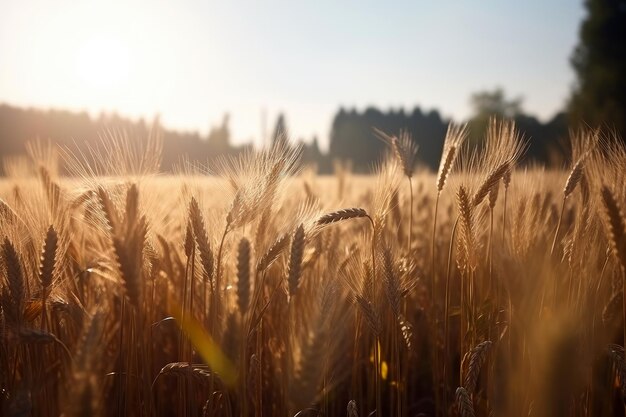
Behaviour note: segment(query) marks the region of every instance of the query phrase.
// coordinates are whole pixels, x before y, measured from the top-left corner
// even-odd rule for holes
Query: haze
[[[372,104],[384,109],[404,107],[407,111],[417,105],[440,110],[444,116],[462,119],[470,114],[468,99],[472,92],[501,85],[510,95],[524,95],[524,110],[545,120],[563,107],[574,79],[569,63],[583,13],[582,3],[562,0],[513,2],[492,1],[430,2],[318,1],[314,2],[116,1],[29,1],[0,1],[0,101],[14,105],[87,111],[94,116],[102,111],[149,119],[158,113],[165,127],[206,133],[212,124],[219,124],[225,111],[231,115],[231,132],[235,143],[253,140],[259,145],[264,131],[269,133],[278,114],[284,111],[292,136],[309,139],[316,134],[325,148],[332,118],[339,106],[363,108]]]

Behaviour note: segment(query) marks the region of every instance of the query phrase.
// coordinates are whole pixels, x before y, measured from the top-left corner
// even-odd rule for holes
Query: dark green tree
[[[626,140],[626,0],[585,0],[587,16],[582,22],[579,34],[580,40],[571,57],[571,62],[577,76],[577,80],[568,107],[569,118],[572,125],[584,123],[594,127],[605,127],[616,130]]]

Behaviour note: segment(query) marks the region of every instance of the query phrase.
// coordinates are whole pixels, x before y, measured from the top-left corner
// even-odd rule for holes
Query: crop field
[[[438,172],[432,174],[415,163],[420,152],[406,135],[392,136],[378,131],[390,151],[371,176],[355,175],[339,164],[333,176],[316,176],[314,168],[300,166],[299,150],[282,141],[269,148],[199,166],[182,162],[176,174],[159,174],[160,148],[156,137],[137,141],[111,136],[87,155],[39,144],[30,146],[30,159],[10,164],[9,176],[0,181],[0,414],[7,416],[475,416],[587,416],[624,415],[626,364],[624,355],[626,292],[626,150],[616,138],[598,131],[573,132],[567,165],[560,170],[520,164],[527,143],[510,122],[491,122],[483,147],[471,148],[463,126],[449,127]]]

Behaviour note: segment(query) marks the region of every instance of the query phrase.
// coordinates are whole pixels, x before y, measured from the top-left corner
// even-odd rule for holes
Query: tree
[[[519,97],[508,99],[504,91],[500,86],[491,91],[482,91],[472,94],[470,98],[470,102],[472,109],[472,115],[469,124],[469,140],[475,144],[479,144],[484,138],[490,117],[496,117],[500,119],[514,119],[523,114],[522,106],[523,98]]]
[[[395,135],[399,134],[401,130],[406,130],[419,147],[418,157],[419,161],[433,169],[437,168],[440,158],[448,121],[442,119],[437,111],[422,112],[417,106],[410,114],[403,111],[404,110],[384,112],[376,108],[370,107],[361,112],[354,109],[348,110],[341,108],[333,119],[330,136],[329,153],[330,160],[350,161],[356,172],[370,172],[376,163],[380,162],[385,152],[389,152],[389,147],[375,135],[373,128],[375,127],[387,133]]]
[[[487,119],[492,116],[497,116],[503,118],[513,118],[522,113],[522,103],[523,99],[520,96],[513,99],[507,99],[502,87],[498,87],[493,91],[483,91],[472,94],[470,100],[473,111],[473,118],[483,118]]]
[[[208,143],[218,152],[222,153],[227,151],[230,147],[230,132],[228,127],[229,119],[229,114],[224,114],[222,121],[222,125],[216,128],[212,127],[208,137]]]
[[[288,132],[286,123],[284,115],[282,113],[278,116],[272,137],[272,141],[271,143],[273,147],[284,142],[288,142]]]
[[[579,33],[580,39],[571,57],[571,63],[578,78],[568,106],[570,123],[575,124],[585,123],[593,127],[607,127],[615,130],[626,140],[626,0],[586,0],[587,18],[582,22]]]

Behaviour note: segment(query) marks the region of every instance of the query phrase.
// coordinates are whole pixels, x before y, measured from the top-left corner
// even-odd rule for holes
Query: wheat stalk
[[[390,145],[399,163],[403,170],[404,175],[408,178],[412,178],[417,154],[417,147],[415,143],[407,132],[401,132],[400,137],[395,136],[391,136],[376,128],[374,128],[374,132],[385,142]]]
[[[588,153],[584,153],[578,160],[571,169],[563,190],[563,196],[560,213],[554,238],[553,243],[551,249],[551,254],[554,253],[562,222],[562,219],[565,207],[565,203],[567,199],[571,194],[574,190],[576,186],[580,181],[583,176],[584,161]]]
[[[347,417],[358,417],[358,413],[356,401],[355,400],[351,400],[348,402],[347,409]]]
[[[10,223],[15,222],[18,218],[18,217],[13,210],[9,205],[9,204],[2,199],[0,197],[0,219],[4,219],[6,221]]]
[[[623,269],[626,269],[626,243],[625,239],[626,231],[624,220],[621,208],[615,199],[612,192],[607,186],[603,186],[601,192],[602,200],[604,207],[606,218],[608,222],[611,246],[613,253],[619,261]]]
[[[572,168],[568,177],[565,184],[563,191],[564,198],[567,198],[574,190],[576,186],[580,181],[583,176],[584,163],[584,159],[585,155],[582,156],[575,164]]]
[[[443,158],[442,158],[437,177],[436,185],[438,193],[441,193],[446,183],[448,176],[452,169],[452,167],[457,155],[457,148],[455,145],[451,145],[448,149],[445,149],[445,153]]]
[[[97,194],[99,199],[100,205],[104,213],[107,222],[107,226],[113,231],[117,228],[120,222],[118,212],[113,202],[109,193],[102,187],[98,187]]]
[[[40,259],[39,278],[41,284],[44,291],[44,296],[48,292],[53,281],[55,266],[57,261],[58,235],[52,224],[48,229],[45,239]]]
[[[474,393],[476,389],[476,386],[481,369],[486,360],[488,351],[489,351],[492,345],[492,341],[484,341],[472,349],[470,353],[468,370],[464,382],[465,389],[470,393]]]
[[[446,183],[448,177],[454,166],[454,163],[459,153],[459,151],[467,136],[466,127],[464,126],[456,126],[450,123],[444,141],[444,148],[436,179],[437,190],[440,194]]]
[[[195,198],[192,197],[189,208],[189,217],[193,228],[193,232],[197,243],[201,262],[205,275],[205,279],[212,283],[214,268],[214,259],[207,233],[203,217],[198,204]]]
[[[346,208],[329,213],[325,214],[316,220],[315,224],[318,226],[323,226],[350,219],[357,218],[369,217],[369,216],[366,210],[361,208]]]
[[[242,314],[245,315],[249,305],[250,299],[250,243],[246,238],[242,238],[238,246],[237,259],[237,286],[238,306]]]
[[[377,311],[372,303],[363,296],[357,293],[355,296],[356,305],[357,304],[362,312],[366,322],[375,335],[380,335],[382,328],[381,319]]]
[[[57,261],[58,237],[57,233],[52,225],[48,229],[44,243],[40,260],[39,275],[39,280],[42,287],[42,305],[41,328],[44,329],[47,320],[47,316],[46,312],[48,295],[54,278],[55,266]]]
[[[490,171],[483,181],[474,194],[472,198],[472,205],[475,207],[479,205],[493,188],[498,184],[508,170],[510,169],[511,161],[506,161],[501,164],[495,168]]]
[[[294,296],[297,290],[300,281],[302,270],[302,263],[305,241],[305,233],[303,225],[301,223],[296,229],[292,237],[290,254],[289,258],[287,274],[287,279],[289,290],[289,295]]]
[[[457,195],[457,204],[458,204],[461,228],[459,243],[459,253],[457,259],[462,270],[472,266],[474,258],[473,254],[474,246],[474,221],[473,206],[470,202],[469,194],[464,186],[460,186]]]
[[[6,313],[10,314],[11,321],[19,327],[21,323],[26,293],[25,290],[25,282],[19,257],[15,247],[9,239],[5,237],[2,247],[2,254],[4,261],[5,271],[8,289],[8,300],[6,300],[9,308]]]
[[[474,417],[475,415],[473,404],[471,399],[466,389],[462,387],[458,387],[456,391],[456,401],[458,409],[459,415],[462,417]]]
[[[203,314],[208,318],[207,311],[207,305],[208,287],[210,287],[212,295],[216,290],[213,280],[214,268],[214,256],[208,238],[203,217],[196,199],[192,197],[189,207],[189,217],[197,245],[200,258],[200,262],[204,271],[203,276],[202,307]],[[215,305],[212,301],[211,306]]]
[[[289,244],[291,240],[291,236],[288,234],[284,234],[278,238],[260,258],[257,264],[256,271],[259,272],[264,271],[272,265],[286,248]]]

